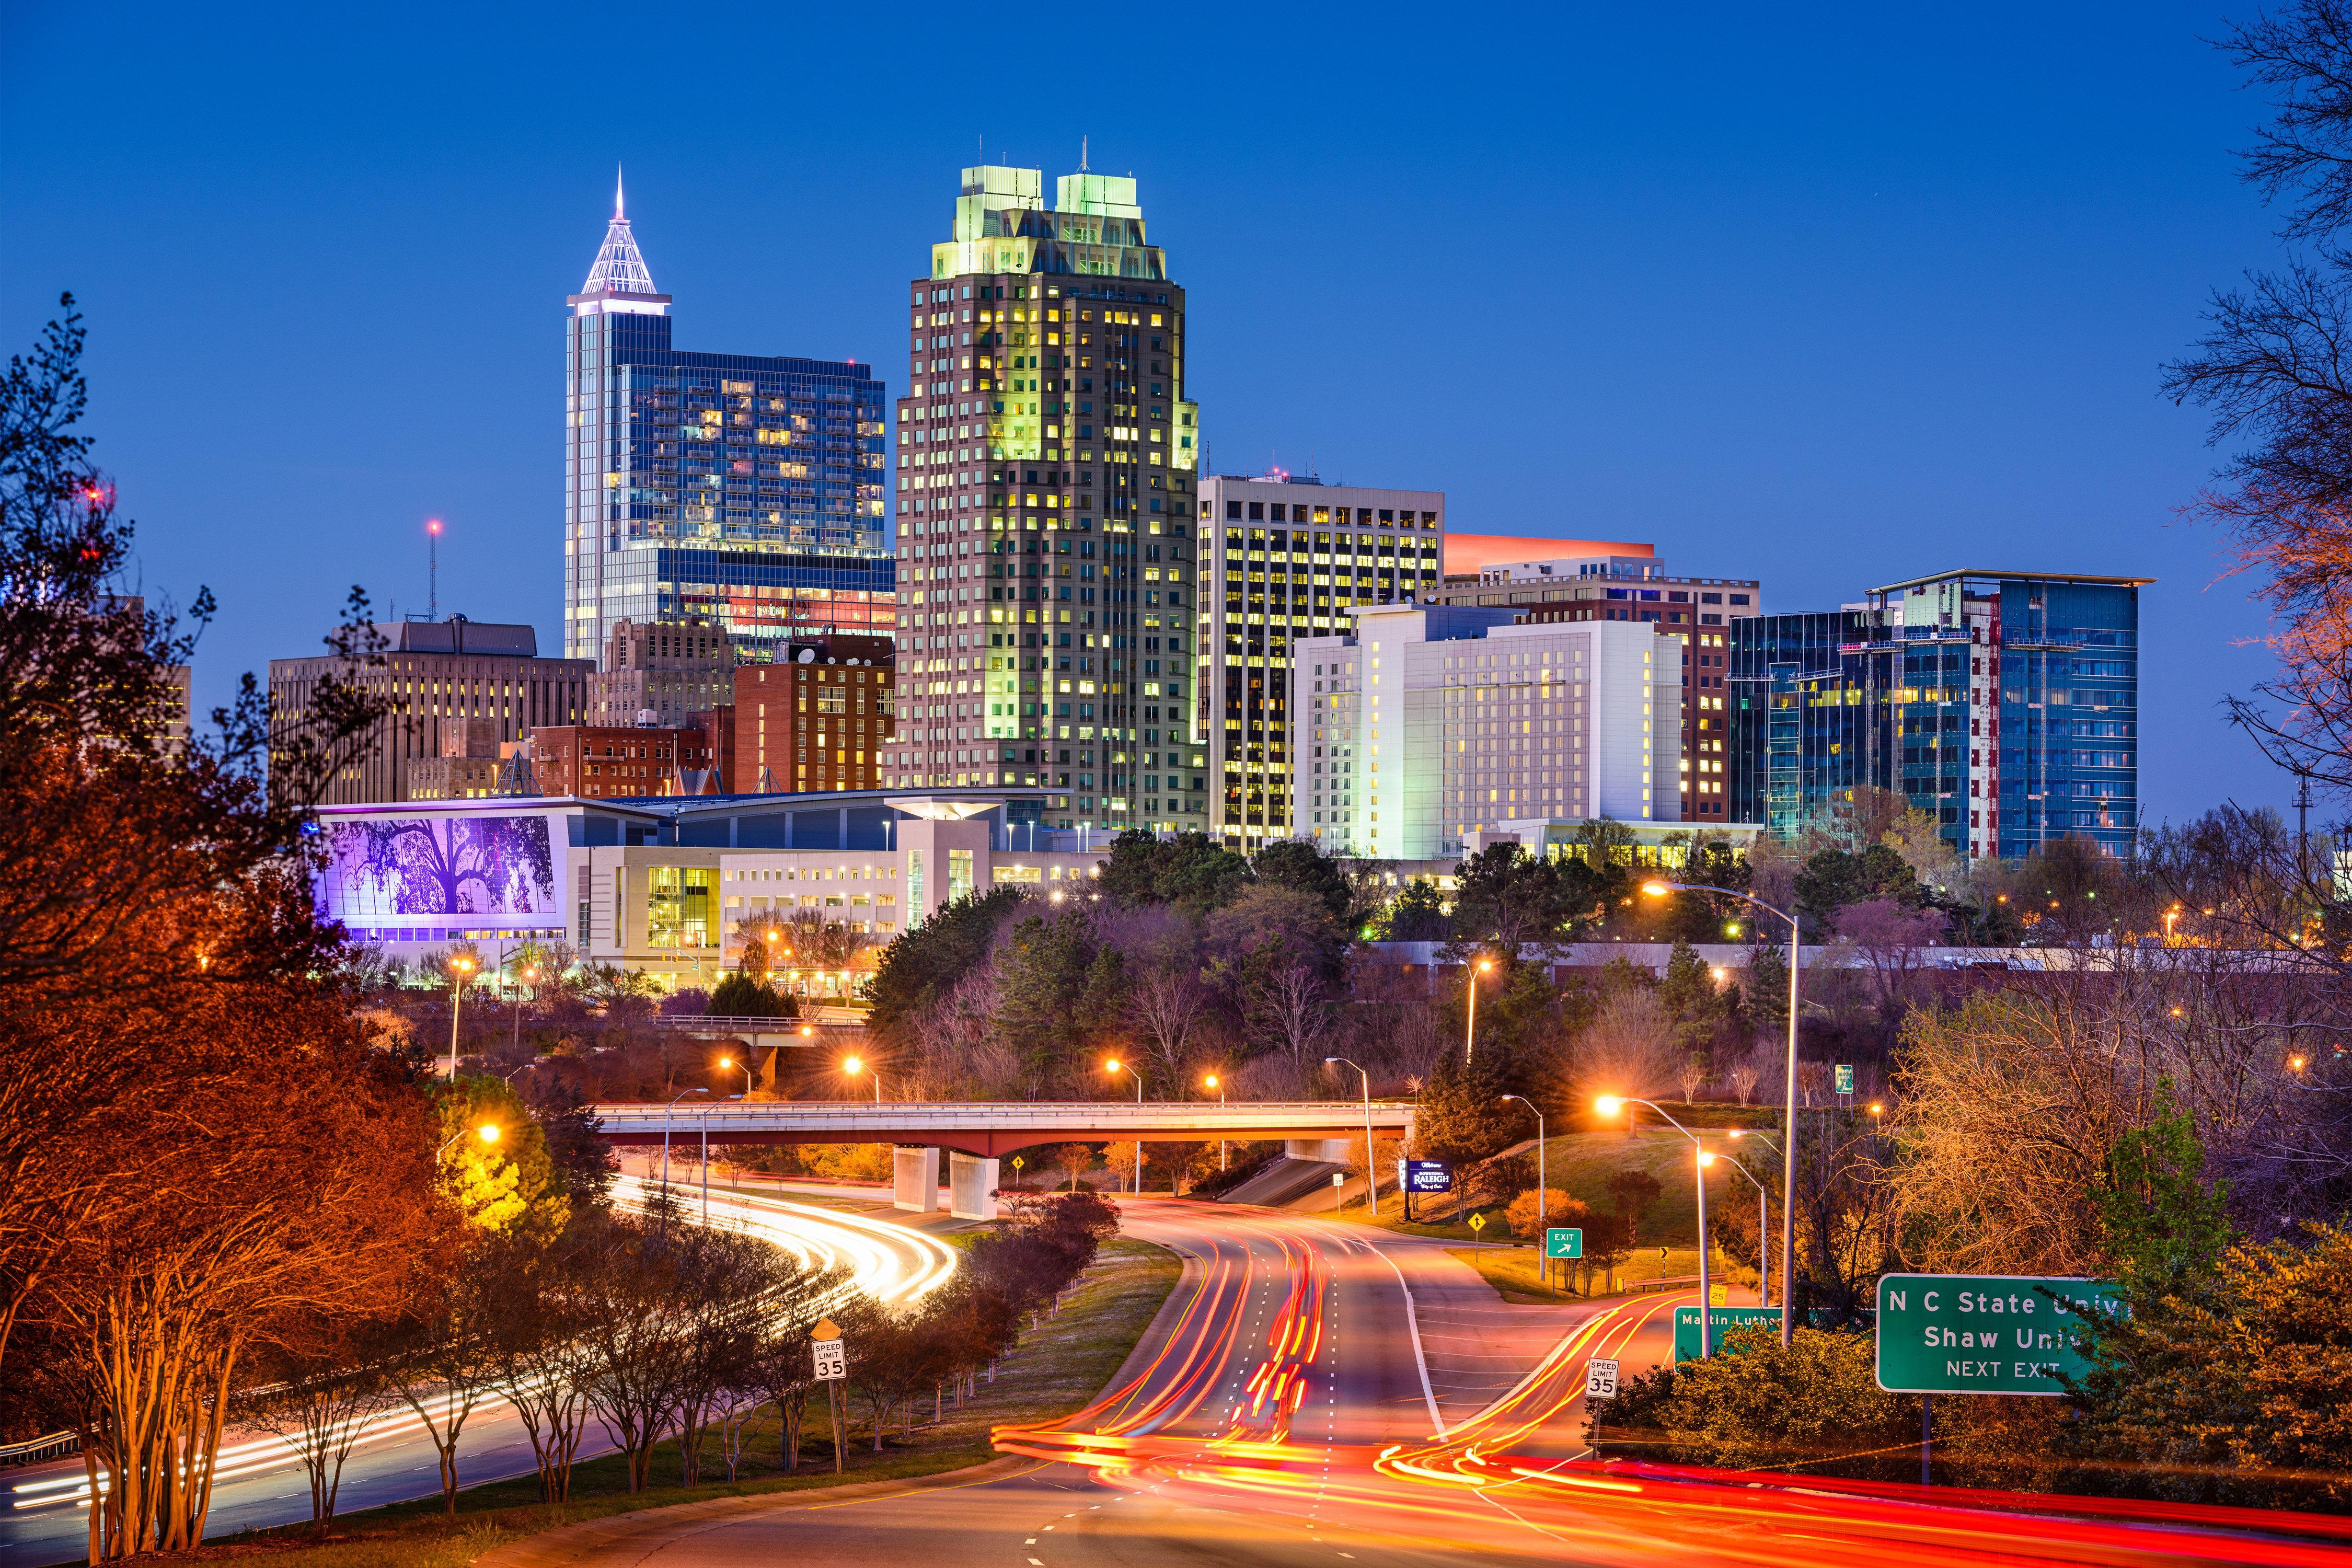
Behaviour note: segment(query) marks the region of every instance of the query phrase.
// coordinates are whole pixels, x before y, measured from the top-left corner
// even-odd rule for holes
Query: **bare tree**
[[[1752,1058],[1744,1057],[1734,1061],[1723,1075],[1726,1081],[1738,1096],[1743,1106],[1752,1103],[1752,1095],[1759,1077],[1758,1066]]]
[[[1167,1081],[1182,1081],[1192,1032],[1209,998],[1191,967],[1165,966],[1149,972],[1134,990],[1133,1005],[1136,1020]]]
[[[1916,975],[1924,963],[1924,951],[1937,943],[1947,930],[1948,919],[1942,910],[1928,909],[1913,910],[1892,898],[1878,898],[1853,904],[1837,912],[1836,926],[1841,938],[1861,953],[1874,982],[1881,1008],[1890,1016],[1911,1001]]]
[[[1329,1030],[1331,1021],[1327,992],[1320,976],[1302,964],[1285,967],[1262,980],[1258,987],[1258,1008],[1295,1068],[1303,1070],[1318,1052]]]
[[[1683,1089],[1683,1097],[1686,1103],[1696,1100],[1699,1089],[1706,1081],[1709,1075],[1707,1062],[1703,1055],[1695,1052],[1685,1055],[1678,1073],[1678,1079]]]
[[[1636,1097],[1658,1094],[1674,1082],[1681,1064],[1673,1021],[1647,986],[1629,986],[1617,991],[1601,1001],[1591,1022],[1570,1049],[1571,1074],[1580,1100],[1606,1092]]]

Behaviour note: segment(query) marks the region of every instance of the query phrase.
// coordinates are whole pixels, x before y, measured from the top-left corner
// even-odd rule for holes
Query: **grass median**
[[[780,1428],[772,1414],[748,1439],[737,1479],[730,1483],[715,1436],[705,1444],[702,1486],[677,1486],[680,1455],[676,1439],[660,1445],[652,1466],[656,1484],[641,1493],[627,1493],[623,1458],[607,1454],[575,1465],[569,1503],[541,1504],[533,1475],[467,1488],[458,1494],[457,1517],[445,1516],[439,1497],[337,1516],[328,1540],[314,1540],[308,1523],[215,1538],[187,1558],[268,1556],[289,1568],[461,1568],[494,1547],[563,1524],[724,1497],[779,1493],[928,1476],[971,1466],[992,1458],[987,1434],[996,1424],[1046,1421],[1083,1407],[1109,1383],[1172,1289],[1181,1270],[1176,1256],[1147,1242],[1113,1238],[1055,1315],[1030,1331],[960,1410],[950,1403],[936,1422],[922,1406],[911,1440],[891,1428],[877,1454],[860,1405],[850,1428],[845,1474],[835,1475],[832,1435],[820,1400],[811,1405],[797,1472],[783,1469]]]

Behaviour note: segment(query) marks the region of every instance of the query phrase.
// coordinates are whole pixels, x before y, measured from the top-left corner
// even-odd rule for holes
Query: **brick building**
[[[844,635],[791,639],[776,662],[737,668],[731,745],[734,759],[731,794],[756,794],[877,789],[884,785],[881,751],[896,734],[894,643],[887,637]]]

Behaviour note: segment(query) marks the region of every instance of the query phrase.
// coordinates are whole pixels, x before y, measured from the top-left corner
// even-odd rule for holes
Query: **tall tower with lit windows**
[[[1134,179],[1082,172],[1059,177],[1048,207],[1039,170],[987,165],[964,169],[950,239],[934,246],[928,275],[910,282],[910,394],[898,405],[899,743],[886,770],[892,786],[1026,785],[1050,790],[1049,825],[1108,828],[1205,826],[1207,775],[1194,752],[1192,635],[1200,611],[1196,522],[1198,409],[1185,395],[1185,299],[1146,235]]]
[[[720,626],[748,660],[761,661],[791,637],[835,632],[889,636],[895,616],[895,564],[885,545],[884,388],[867,366],[852,362],[684,352],[671,348],[670,297],[656,291],[616,188],[614,212],[583,291],[567,298],[564,539],[566,657],[594,659],[604,648],[615,624]]]

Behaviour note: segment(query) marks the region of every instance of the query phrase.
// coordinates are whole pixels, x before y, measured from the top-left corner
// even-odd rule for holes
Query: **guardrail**
[[[1630,1295],[1696,1288],[1699,1283],[1699,1276],[1695,1275],[1686,1277],[1668,1277],[1624,1283],[1623,1291]]]
[[[650,1021],[655,1027],[687,1033],[772,1034],[797,1034],[805,1027],[812,1031],[824,1021],[814,1017],[787,1016],[657,1016]]]
[[[80,1452],[81,1445],[79,1435],[70,1432],[58,1432],[9,1445],[0,1445],[0,1467],[25,1467]]]

